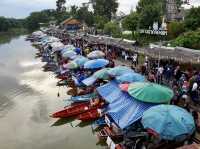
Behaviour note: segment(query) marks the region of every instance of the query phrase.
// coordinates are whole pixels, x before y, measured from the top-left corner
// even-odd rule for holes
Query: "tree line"
[[[155,21],[161,24],[163,16],[165,15],[166,8],[165,5],[166,0],[139,0],[135,11],[131,11],[129,15],[120,20],[116,19],[116,14],[119,5],[117,0],[90,0],[90,4],[93,6],[93,11],[89,10],[88,5],[83,5],[80,7],[74,5],[69,8],[71,9],[66,9],[65,4],[67,0],[56,0],[56,9],[49,9],[31,13],[28,17],[22,20],[15,19],[11,19],[0,17],[0,32],[9,30],[9,28],[23,27],[28,29],[32,31],[38,29],[42,25],[48,24],[51,21],[56,21],[58,25],[64,20],[71,17],[75,18],[85,23],[90,27],[93,27],[101,31],[106,34],[110,35],[114,37],[122,37],[122,30],[127,30],[132,31],[132,36],[127,38],[141,40],[144,36],[137,33],[137,29],[147,29],[152,26]],[[169,34],[166,40],[176,40],[177,37],[179,37],[176,42],[173,42],[173,45],[185,45],[184,42],[191,43],[191,41],[199,41],[199,34],[195,34],[195,36],[194,40],[189,38],[185,39],[188,35],[194,39],[194,36],[190,35],[195,33],[194,32],[199,32],[198,28],[200,27],[200,7],[196,7],[186,11],[185,19],[182,21],[174,21],[168,23],[168,30]],[[183,0],[176,0],[178,8],[178,10],[181,6]],[[144,41],[149,41],[145,39],[150,39],[151,37],[145,37]],[[197,46],[190,46],[193,47],[199,47]],[[185,35],[182,38],[181,35]],[[186,40],[192,40],[189,42]],[[122,24],[122,27],[119,25]],[[189,32],[191,33],[184,33]]]

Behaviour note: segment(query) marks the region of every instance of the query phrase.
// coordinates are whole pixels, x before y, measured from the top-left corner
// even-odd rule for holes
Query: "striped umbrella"
[[[108,80],[109,78],[108,70],[110,70],[110,68],[106,68],[102,69],[94,73],[93,76],[98,79]]]
[[[158,103],[169,103],[169,102],[172,98],[174,95],[173,91],[170,89],[164,86],[159,85],[154,83],[142,82],[136,82],[134,83],[129,85],[128,92],[131,96],[138,100],[143,101],[141,102]]]

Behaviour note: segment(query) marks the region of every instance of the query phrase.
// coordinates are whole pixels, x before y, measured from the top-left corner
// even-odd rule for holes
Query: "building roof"
[[[60,24],[63,25],[75,25],[73,24],[77,25],[75,24],[79,25],[82,23],[76,19],[72,18],[69,18],[65,20]]]

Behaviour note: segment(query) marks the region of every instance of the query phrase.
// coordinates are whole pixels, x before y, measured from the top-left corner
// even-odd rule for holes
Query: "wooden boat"
[[[114,129],[110,129],[112,128],[106,126],[106,127],[103,128],[97,135],[98,139],[101,141],[106,141],[106,140],[108,136],[114,140],[122,140],[123,138],[123,133],[121,132],[116,132],[112,130]]]
[[[91,107],[90,102],[86,102],[86,103],[73,104],[73,105],[67,107],[63,110],[57,112],[51,115],[51,117],[56,118],[66,118],[79,115],[80,114],[81,114],[94,109],[100,108],[102,105],[100,104],[96,106],[92,106]]]
[[[88,112],[81,114],[77,117],[78,120],[85,121],[91,121],[99,118],[100,116],[99,111],[98,113],[98,109],[91,109],[93,110],[89,110]]]

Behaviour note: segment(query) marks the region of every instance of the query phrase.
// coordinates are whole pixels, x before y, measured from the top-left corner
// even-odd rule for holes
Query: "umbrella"
[[[124,74],[120,76],[116,77],[117,82],[121,83],[125,83],[140,82],[144,82],[145,81],[145,77],[137,73],[128,73]]]
[[[64,44],[60,42],[53,42],[51,45],[53,53],[54,52],[59,51],[63,49],[64,48]]]
[[[127,73],[134,73],[134,71],[128,67],[124,66],[118,66],[116,67],[115,67],[111,69],[108,71],[109,75],[114,76],[112,77],[120,76]]]
[[[105,55],[102,51],[96,50],[92,52],[91,52],[86,56],[91,59],[99,58],[103,58]]]
[[[170,89],[164,86],[159,85],[154,83],[142,82],[136,82],[132,84],[131,83],[128,89],[128,93],[133,97],[138,100],[143,101],[141,102],[158,103],[167,103],[171,100],[174,95],[173,91]]]
[[[62,54],[63,58],[71,58],[72,59],[77,56],[76,52],[72,51],[67,51]]]
[[[94,73],[93,76],[98,79],[108,80],[109,78],[108,70],[110,70],[110,68],[106,68],[102,69]]]
[[[78,68],[78,65],[74,62],[73,61],[64,65],[63,66],[64,68],[69,69],[74,69]]]
[[[128,92],[128,90],[129,84],[120,84],[119,87],[122,91]]]
[[[75,48],[75,52],[78,54],[81,54],[81,48]]]
[[[73,61],[79,65],[79,66],[83,66],[88,60],[89,62],[89,59],[85,57],[81,56],[78,56],[78,57],[73,60]]]
[[[191,114],[189,113],[184,109],[177,106],[171,105],[157,105],[159,106],[155,106],[149,109],[143,113],[142,122],[144,128],[153,130],[154,131],[158,134],[159,134],[160,138],[167,140],[181,140],[185,139],[188,135],[190,135],[194,132],[195,128],[195,125],[194,120]]]
[[[76,49],[74,46],[69,44],[70,45],[66,45],[65,48],[72,51],[75,51]]]
[[[109,61],[105,59],[94,59],[96,60],[91,60],[85,63],[84,66],[85,69],[97,69],[102,68],[109,64]]]

